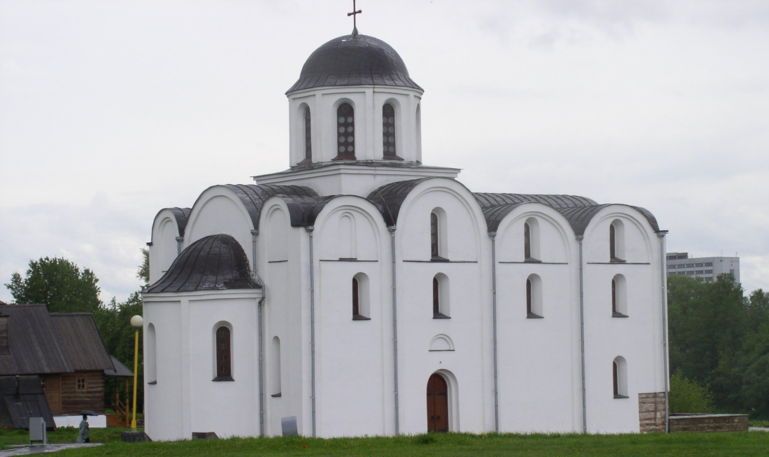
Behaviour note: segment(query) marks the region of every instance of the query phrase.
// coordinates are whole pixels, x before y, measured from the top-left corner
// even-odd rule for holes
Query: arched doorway
[[[427,405],[427,428],[428,432],[449,432],[448,385],[446,379],[438,373],[434,373],[430,377],[427,384],[427,391],[426,395]]]

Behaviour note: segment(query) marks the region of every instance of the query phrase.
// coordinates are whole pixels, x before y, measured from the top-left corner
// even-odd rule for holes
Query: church
[[[205,189],[191,206],[160,209],[151,225],[150,284],[144,291],[144,355],[145,431],[152,440],[190,439],[194,433],[214,433],[218,436],[281,436],[287,423],[304,436],[328,437],[415,434],[428,432],[511,433],[628,433],[666,430],[668,379],[665,258],[665,234],[649,210],[625,204],[603,204],[581,196],[472,192],[456,178],[461,170],[422,163],[421,107],[424,90],[411,78],[401,57],[386,41],[354,32],[328,41],[309,55],[296,82],[287,90],[290,140],[288,170],[254,176],[254,184],[215,185]]]

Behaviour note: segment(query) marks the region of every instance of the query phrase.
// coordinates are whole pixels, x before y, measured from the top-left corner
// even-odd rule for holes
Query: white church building
[[[324,437],[411,434],[446,431],[479,433],[490,432],[624,433],[665,430],[668,388],[665,269],[665,234],[649,211],[632,205],[599,203],[580,196],[473,192],[456,179],[459,169],[422,164],[420,105],[424,90],[411,79],[402,58],[384,41],[355,32],[326,42],[309,56],[296,83],[288,90],[290,143],[288,170],[254,177],[255,184],[215,185],[204,190],[190,208],[161,209],[153,221],[150,246],[150,284],[144,292],[144,354],[145,432],[154,440],[188,439],[196,432],[215,432],[219,437],[282,435],[284,423],[295,423],[300,435]]]

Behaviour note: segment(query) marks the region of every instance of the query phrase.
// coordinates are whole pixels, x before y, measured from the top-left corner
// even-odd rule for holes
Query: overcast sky
[[[739,254],[744,289],[769,289],[769,0],[583,0],[360,0],[359,31],[386,40],[402,55],[413,79],[425,89],[422,105],[424,163],[463,168],[460,178],[473,191],[578,194],[603,202],[622,202],[649,208],[668,231],[668,248],[698,256]],[[100,280],[103,300],[122,299],[140,286],[135,274],[157,210],[170,206],[189,206],[210,184],[251,183],[250,176],[288,168],[288,106],[284,93],[298,77],[303,62],[320,44],[351,31],[347,0],[51,0],[0,0],[0,283],[8,283],[12,272],[24,272],[30,259],[60,255],[94,271]],[[0,286],[0,300],[10,301],[8,290]]]

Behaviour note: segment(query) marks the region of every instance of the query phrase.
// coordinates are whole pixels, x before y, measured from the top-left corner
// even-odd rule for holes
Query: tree
[[[147,248],[141,249],[143,260],[137,272],[137,277],[143,280],[145,285],[149,282],[149,252]]]
[[[16,303],[29,304],[35,303],[47,305],[50,312],[96,312],[101,304],[99,297],[100,289],[98,285],[98,280],[92,271],[86,268],[82,270],[74,263],[64,258],[53,258],[46,257],[31,261],[24,277],[17,273],[12,274],[10,283],[5,284],[10,291]]]
[[[712,412],[712,407],[711,396],[707,389],[686,378],[679,373],[674,373],[670,380],[670,411],[673,413],[701,413]]]

